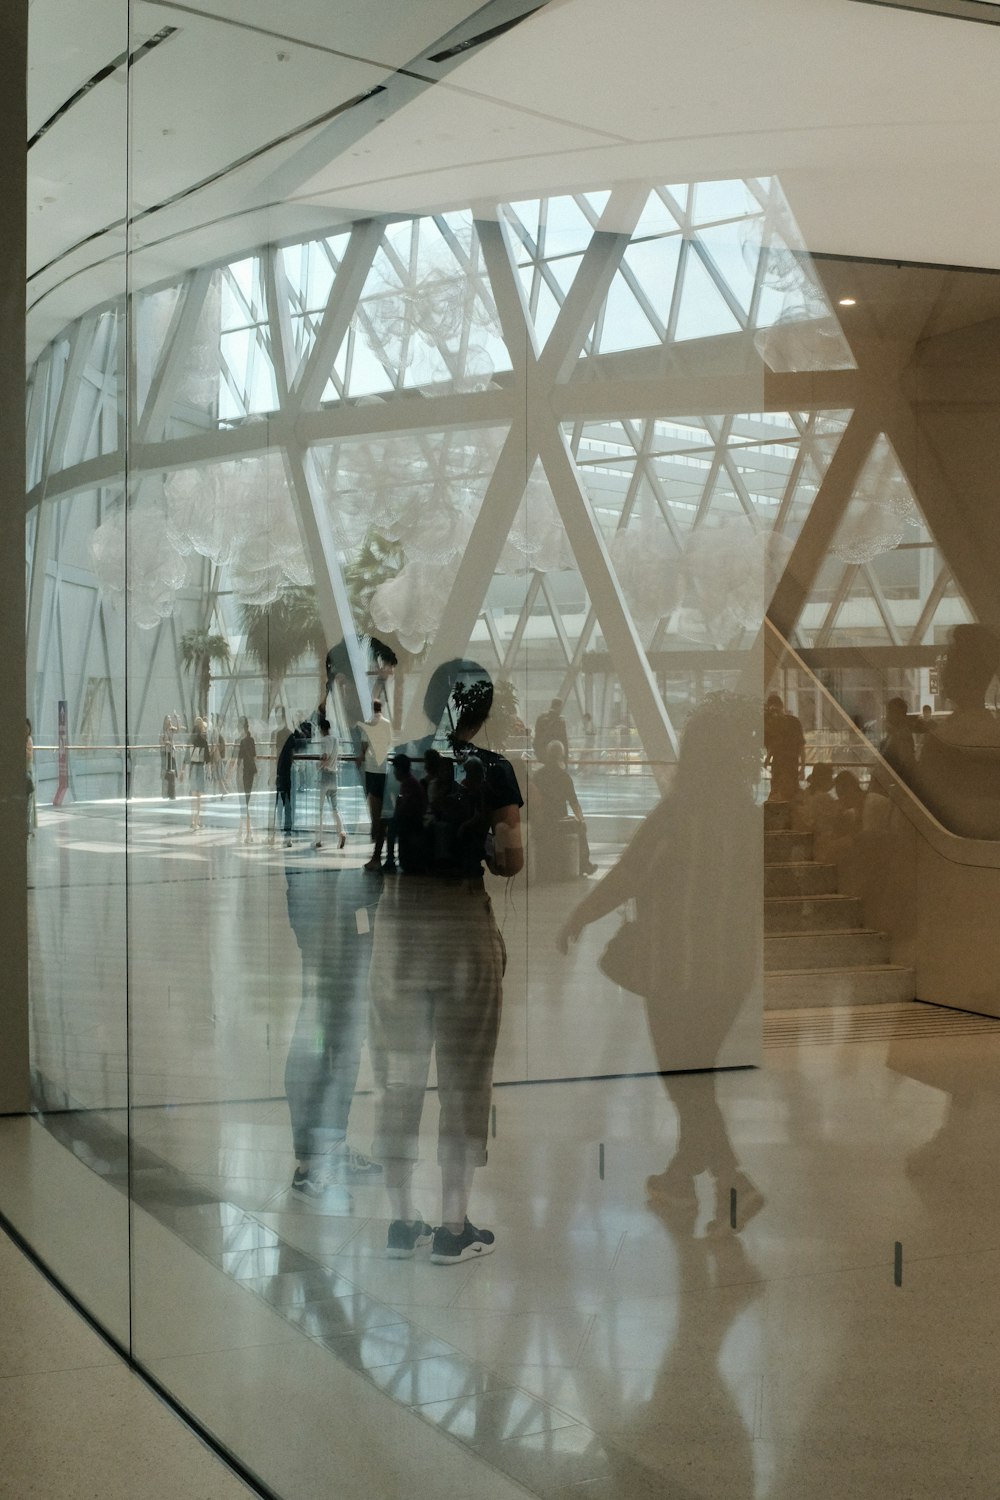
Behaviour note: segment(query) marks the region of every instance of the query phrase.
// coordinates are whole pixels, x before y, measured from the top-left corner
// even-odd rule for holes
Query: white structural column
[[[4,853],[0,884],[0,902],[4,915],[4,979],[0,991],[0,1114],[25,1112],[29,1105],[29,1056],[26,827],[24,732],[17,706],[25,700],[24,608],[24,518],[20,506],[10,502],[0,509],[0,555],[8,559],[0,597],[0,629],[4,645],[0,674],[7,711],[0,723],[0,840]],[[26,167],[27,0],[9,0],[0,11],[0,147],[5,165],[5,207],[0,219],[0,450],[4,493],[10,500],[25,492],[24,437]]]
[[[371,700],[365,660],[356,629],[323,492],[322,481],[313,452],[303,444],[296,421],[304,405],[318,405],[330,371],[356,306],[380,240],[381,224],[369,220],[353,230],[313,346],[298,378],[292,368],[287,288],[277,247],[265,251],[265,294],[268,305],[270,340],[279,400],[284,415],[282,451],[289,487],[303,540],[313,568],[317,607],[329,648],[344,643],[354,685],[365,717],[370,713]]]
[[[597,230],[587,249],[541,353],[499,223],[476,221],[491,288],[514,371],[514,417],[424,668],[423,683],[441,662],[464,653],[535,462],[540,457],[583,579],[612,655],[649,759],[666,764],[674,760],[678,743],[610,561],[602,536],[560,427],[555,391],[570,377],[616,272],[647,197],[646,187],[615,190],[601,219],[615,230]],[[407,715],[407,733],[412,736],[425,729],[419,692]]]

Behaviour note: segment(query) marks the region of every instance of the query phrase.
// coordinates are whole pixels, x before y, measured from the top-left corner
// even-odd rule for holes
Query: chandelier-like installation
[[[659,622],[673,613],[682,596],[681,560],[661,518],[656,515],[653,499],[645,490],[640,496],[635,515],[625,527],[617,531],[608,543],[608,552],[640,636],[648,643]]]
[[[490,384],[495,368],[483,341],[499,336],[499,320],[485,274],[478,275],[479,248],[470,226],[458,233],[458,250],[465,264],[442,244],[428,249],[421,245],[414,263],[400,269],[382,251],[376,261],[377,277],[359,307],[359,325],[372,352],[379,358],[387,355],[392,365],[401,371],[414,364],[421,350],[436,352],[448,367],[455,389],[463,391],[482,389]]]
[[[190,556],[198,555],[227,570],[232,593],[241,603],[268,605],[288,587],[301,587],[313,582],[312,570],[304,549],[280,454],[272,452],[261,456],[172,472],[163,480],[145,479],[141,491],[126,507],[121,501],[92,534],[90,548],[101,589],[118,607],[127,597],[133,621],[142,629],[151,628],[173,612],[177,592],[188,582]]]
[[[919,517],[910,488],[888,439],[880,434],[863,468],[831,547],[832,554],[849,563],[863,564],[898,547],[910,528],[918,524]]]
[[[792,543],[782,535],[765,529],[755,529],[747,517],[734,516],[717,526],[701,525],[692,532],[686,547],[684,569],[688,587],[712,639],[720,646],[728,645],[746,630],[759,631],[775,587],[791,553]]]
[[[125,612],[140,629],[152,629],[172,613],[177,593],[188,581],[188,561],[178,552],[164,531],[162,506],[144,497],[126,509],[123,497],[119,495],[90,539],[90,553],[100,589],[117,610]]]

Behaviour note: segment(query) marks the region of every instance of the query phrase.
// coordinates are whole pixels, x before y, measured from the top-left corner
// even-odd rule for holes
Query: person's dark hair
[[[828,762],[819,762],[813,766],[807,783],[810,790],[817,792],[827,792],[833,787],[834,781],[833,766]]]
[[[843,770],[836,776],[833,783],[835,791],[842,801],[845,797],[853,798],[860,797],[862,793],[861,785],[855,773],[849,770]]]
[[[401,778],[410,773],[412,763],[410,756],[403,752],[399,752],[393,756],[393,764],[397,775]]]
[[[247,716],[242,716],[240,720],[240,725],[241,729],[244,734],[250,734],[250,728]]]
[[[454,658],[440,664],[431,675],[425,691],[423,706],[426,717],[436,729],[440,726],[455,688],[460,687],[465,691],[464,685],[470,679],[485,680],[484,685],[489,687],[492,702],[492,685],[488,672],[475,660]]]
[[[673,789],[684,792],[694,789],[700,797],[704,788],[711,788],[714,795],[734,794],[745,795],[759,778],[763,731],[760,700],[726,691],[708,694],[693,711],[684,725]]]
[[[432,748],[428,748],[423,755],[423,763],[426,770],[430,773],[436,772],[439,768],[442,760],[440,753],[436,750]]]
[[[554,698],[551,700],[550,711],[555,712],[561,711],[564,702],[559,698]]]
[[[372,704],[372,709],[373,713],[380,712],[382,707],[381,700],[377,699],[373,699]]]
[[[318,716],[318,726],[322,734],[325,736],[329,735],[331,727],[330,721],[323,715]]]

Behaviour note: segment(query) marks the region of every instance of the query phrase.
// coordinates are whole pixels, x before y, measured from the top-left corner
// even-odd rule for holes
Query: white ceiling
[[[389,86],[375,101],[295,138],[134,226],[132,284],[155,281],[199,262],[364,214],[421,211],[474,201],[486,212],[501,199],[644,178],[661,181],[778,172],[809,246],[817,251],[1000,267],[1000,217],[995,180],[1000,151],[1000,28],[844,0],[621,0],[558,0],[448,70],[420,68],[439,80],[428,86],[392,74],[468,16],[472,33],[511,13],[461,0],[295,0],[132,1],[130,37],[123,26],[124,0],[89,0],[87,7],[32,0],[31,129],[112,57],[168,24],[178,33],[132,68],[130,96],[119,73],[96,87],[30,153],[29,231],[33,348],[81,311],[122,289],[122,229],[70,248],[126,215],[126,124],[132,150],[132,212],[170,197],[381,82]]]

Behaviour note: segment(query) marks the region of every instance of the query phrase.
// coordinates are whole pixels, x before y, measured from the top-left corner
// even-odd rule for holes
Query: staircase
[[[819,864],[813,857],[813,835],[792,830],[790,804],[765,803],[764,939],[765,1009],[774,1010],[808,1007],[880,1004],[914,999],[914,971],[890,962],[889,935],[865,927],[859,898],[838,894],[836,867]]]

